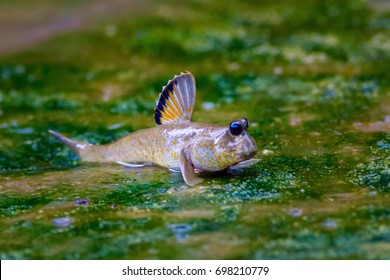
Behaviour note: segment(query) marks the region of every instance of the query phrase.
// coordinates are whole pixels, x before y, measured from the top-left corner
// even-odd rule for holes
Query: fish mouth
[[[239,158],[244,159],[244,160],[252,158],[253,156],[257,154],[257,151],[252,151],[248,153],[243,153],[239,154]]]
[[[248,156],[251,158],[252,157],[256,155],[257,153],[257,151],[251,151]]]

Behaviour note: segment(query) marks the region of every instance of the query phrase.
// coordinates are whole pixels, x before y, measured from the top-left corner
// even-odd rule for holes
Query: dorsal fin
[[[186,72],[174,77],[172,80],[171,79],[168,83],[163,89],[159,97],[155,111],[155,120],[157,125],[168,123],[177,122],[191,122],[195,101],[196,91],[195,82],[195,78],[190,72]]]

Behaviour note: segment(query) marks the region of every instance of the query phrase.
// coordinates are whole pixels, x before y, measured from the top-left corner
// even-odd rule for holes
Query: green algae
[[[390,190],[390,156],[389,158],[390,150],[390,144],[385,141],[377,141],[377,148],[371,148],[372,150],[371,157],[368,162],[360,163],[358,164],[356,169],[351,172],[352,183],[353,182],[361,186],[371,187],[374,190],[389,192]]]
[[[346,259],[390,259],[389,140],[389,59],[388,12],[374,10],[363,1],[306,1],[298,6],[288,1],[264,1],[261,6],[255,1],[233,1],[223,5],[216,1],[168,2],[151,5],[144,14],[120,19],[107,19],[89,30],[77,31],[55,37],[29,50],[1,56],[0,65],[0,255],[2,259]],[[185,70],[191,71],[197,79],[197,103],[194,116],[195,120],[228,125],[232,119],[246,117],[251,122],[249,132],[256,140],[259,149],[258,162],[252,166],[232,169],[225,174],[204,175],[204,183],[194,187],[185,186],[180,175],[161,168],[126,169],[114,164],[82,164],[72,152],[47,134],[51,128],[78,140],[99,144],[110,142],[130,132],[154,125],[153,110],[159,92],[168,79]],[[88,205],[76,205],[78,199],[88,199]]]

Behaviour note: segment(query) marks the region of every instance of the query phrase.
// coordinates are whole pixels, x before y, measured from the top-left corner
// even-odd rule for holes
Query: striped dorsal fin
[[[163,88],[158,100],[157,105],[155,109],[155,120],[157,125],[165,124],[166,123],[180,122],[182,123],[191,122],[195,101],[196,91],[195,82],[195,78],[190,72],[186,72],[174,77],[172,80],[168,81],[168,84]]]

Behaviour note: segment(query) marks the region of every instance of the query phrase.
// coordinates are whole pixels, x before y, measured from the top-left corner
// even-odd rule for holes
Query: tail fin
[[[61,134],[51,130],[48,131],[48,132],[59,140],[64,144],[66,145],[79,156],[81,156],[81,151],[87,147],[91,146],[93,145],[88,143],[76,141],[68,138],[62,135]]]

